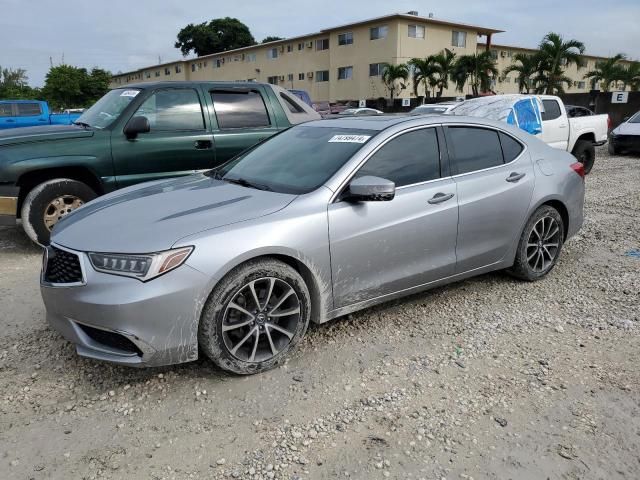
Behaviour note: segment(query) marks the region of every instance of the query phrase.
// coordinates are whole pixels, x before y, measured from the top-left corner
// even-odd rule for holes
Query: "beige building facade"
[[[424,58],[448,48],[458,55],[471,54],[488,49],[493,52],[501,73],[511,62],[512,56],[518,52],[532,53],[530,49],[492,44],[492,36],[503,30],[438,20],[411,12],[405,14],[394,14],[330,28],[311,34],[200,57],[175,61],[115,75],[110,86],[115,88],[134,83],[161,81],[207,80],[212,81],[256,81],[274,83],[289,89],[306,90],[314,102],[334,102],[385,98],[390,95],[380,78],[384,64],[402,64],[413,58]],[[582,80],[583,73],[593,68],[598,57],[587,56],[588,66],[579,72],[572,65],[567,74],[578,83],[569,92],[589,91],[588,82]],[[517,93],[517,82],[513,73],[504,79],[498,79],[494,89],[499,93]],[[407,88],[400,93],[399,98],[410,98],[415,95],[410,79]],[[449,81],[449,88],[442,93],[446,96],[461,95]],[[470,93],[470,86],[466,86],[464,94]],[[424,95],[423,89],[419,87],[418,94]]]

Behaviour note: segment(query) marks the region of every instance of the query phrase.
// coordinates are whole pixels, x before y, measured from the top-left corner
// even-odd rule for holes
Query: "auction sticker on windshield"
[[[372,137],[365,135],[349,135],[343,134],[341,135],[334,135],[330,140],[329,138],[328,143],[364,143]]]
[[[122,92],[120,96],[123,97],[135,97],[140,92],[137,90],[126,90]]]

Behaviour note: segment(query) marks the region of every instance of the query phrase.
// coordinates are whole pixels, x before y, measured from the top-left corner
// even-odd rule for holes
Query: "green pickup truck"
[[[110,91],[71,125],[9,129],[0,132],[0,225],[15,225],[17,218],[21,218],[24,230],[33,241],[43,245],[48,244],[51,230],[57,221],[78,207],[102,194],[137,183],[194,173],[212,168],[225,162],[240,152],[292,125],[320,118],[319,114],[293,94],[277,86],[252,82],[158,82],[132,85]]]

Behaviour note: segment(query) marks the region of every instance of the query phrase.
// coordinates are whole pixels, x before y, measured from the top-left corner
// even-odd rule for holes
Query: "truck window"
[[[145,116],[149,120],[151,131],[201,130],[205,129],[203,113],[198,94],[194,89],[182,88],[170,88],[156,91],[139,107],[134,116]]]
[[[0,104],[0,117],[8,117],[12,116],[12,105],[7,103],[3,103],[5,104]]]
[[[17,112],[18,116],[38,116],[42,114],[42,110],[40,104],[36,103],[17,103]]]
[[[213,90],[211,95],[219,128],[222,129],[241,128],[262,127],[270,125],[269,116],[263,99],[259,92],[252,90],[247,91],[241,90],[236,91],[224,90]]]
[[[561,116],[561,112],[560,107],[557,101],[548,99],[542,101],[544,108],[544,112],[542,112],[542,120],[545,121],[557,119]]]

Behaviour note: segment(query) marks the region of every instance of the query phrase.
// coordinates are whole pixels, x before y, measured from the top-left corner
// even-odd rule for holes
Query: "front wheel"
[[[97,194],[87,185],[79,181],[63,178],[58,178],[47,181],[36,186],[27,194],[22,204],[21,215],[24,231],[32,241],[42,246],[49,245],[51,231],[57,222],[67,215],[87,202],[96,198]]]
[[[253,374],[272,368],[285,359],[289,353],[300,341],[308,328],[311,308],[309,291],[302,277],[292,267],[274,259],[263,259],[249,262],[231,271],[213,290],[203,310],[199,328],[199,343],[202,350],[212,361],[225,370],[238,374]]]
[[[608,153],[611,155],[617,155],[620,153],[618,149],[610,142],[608,144]]]
[[[578,140],[575,145],[573,152],[573,154],[579,162],[583,164],[585,174],[589,174],[593,167],[595,160],[595,148],[592,142],[587,140]]]
[[[561,216],[557,210],[550,206],[545,205],[536,210],[527,223],[520,237],[514,264],[509,271],[515,277],[528,281],[536,281],[547,275],[554,267],[559,257],[564,242],[564,224]]]

